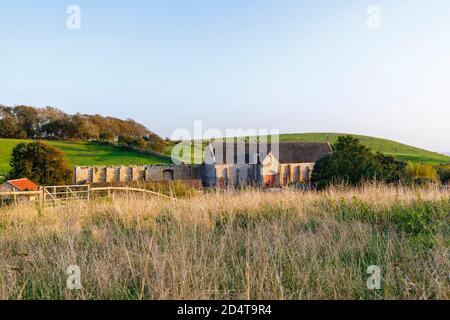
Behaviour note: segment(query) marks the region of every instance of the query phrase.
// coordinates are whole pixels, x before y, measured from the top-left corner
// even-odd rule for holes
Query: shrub
[[[13,179],[22,178],[27,178],[41,185],[62,185],[71,183],[72,179],[72,172],[68,165],[62,152],[42,142],[32,142],[30,143],[20,143],[13,149],[10,161],[11,168],[9,178]]]
[[[419,184],[423,184],[429,182],[437,182],[438,180],[438,175],[436,169],[431,165],[427,164],[413,163],[409,162],[407,166],[407,171],[408,175],[413,182]]]
[[[147,141],[149,149],[155,152],[162,153],[164,152],[166,145],[166,144],[171,141],[163,140],[162,138],[155,134],[151,134],[144,138]]]
[[[408,176],[406,168],[407,168],[407,163],[395,160],[392,156],[386,156],[379,152],[377,152],[375,156],[377,163],[377,178],[387,183],[392,183],[407,180]]]
[[[446,164],[437,166],[437,173],[441,183],[444,184],[449,184],[450,182],[450,163],[448,164]]]
[[[115,139],[115,135],[111,132],[102,132],[99,136],[100,141],[113,141]]]
[[[334,183],[344,183],[352,185],[357,185],[368,179],[375,179],[389,183],[404,181],[407,177],[406,164],[396,160],[392,157],[384,155],[380,153],[375,154],[368,148],[361,144],[359,140],[350,136],[341,136],[333,147],[333,153],[317,161],[312,174],[312,181],[318,189],[322,189]]]

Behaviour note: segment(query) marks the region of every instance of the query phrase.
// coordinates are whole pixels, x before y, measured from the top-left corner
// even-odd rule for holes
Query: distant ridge
[[[359,139],[361,143],[368,147],[373,151],[382,153],[393,157],[398,160],[406,162],[421,163],[431,164],[433,165],[445,163],[450,163],[450,156],[439,153],[426,150],[383,138],[373,137],[361,135],[342,133],[293,133],[289,134],[282,134],[278,137],[280,142],[328,142],[332,144],[337,141],[338,137],[348,135],[352,136]],[[182,157],[181,161],[189,162],[189,160]],[[208,144],[208,140],[204,140],[204,147]],[[234,138],[227,138],[228,141]],[[170,155],[169,147],[167,151]],[[200,161],[203,159],[195,159]]]
[[[354,134],[334,133],[295,133],[291,134],[280,134],[280,141],[284,142],[299,141],[310,141],[315,142],[328,141],[333,144],[339,136],[350,135],[359,139],[362,143],[376,152],[378,151],[391,156],[392,156],[398,160],[409,162],[436,164],[450,162],[450,158],[449,155],[445,155],[440,153],[434,152],[411,146],[387,139]]]

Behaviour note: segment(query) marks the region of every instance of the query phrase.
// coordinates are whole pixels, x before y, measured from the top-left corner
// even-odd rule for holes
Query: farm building
[[[294,183],[309,183],[311,173],[315,163],[323,157],[331,153],[331,147],[329,143],[296,142],[290,143],[239,143],[218,142],[209,145],[208,151],[205,157],[206,161],[205,168],[205,179],[206,185],[219,187],[251,185],[263,185],[267,187],[277,187],[284,186]]]
[[[236,187],[250,185],[263,185],[267,187],[277,187],[284,186],[294,183],[309,183],[311,173],[315,162],[331,152],[331,147],[329,143],[318,143],[304,142],[268,144],[264,143],[240,143],[216,142],[209,145],[205,152],[203,165],[169,165],[81,167],[74,167],[74,184],[114,183],[130,183],[138,181],[150,182],[169,181],[198,181],[207,187]]]
[[[74,184],[107,183],[122,183],[142,181],[148,182],[155,181],[193,180],[200,180],[202,173],[202,166],[182,165],[150,165],[146,166],[106,166],[92,167],[86,166],[82,167],[74,166]]]
[[[39,186],[30,180],[26,178],[22,178],[22,179],[9,180],[0,186],[0,191],[3,192],[16,192],[33,191],[37,191],[39,190]]]

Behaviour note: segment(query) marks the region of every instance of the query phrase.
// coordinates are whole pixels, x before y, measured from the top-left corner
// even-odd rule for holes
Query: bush
[[[157,135],[155,134],[150,134],[150,135],[144,138],[147,142],[148,144],[148,148],[152,151],[160,153],[163,153],[165,150],[166,144],[170,142],[171,141],[164,140]]]
[[[111,132],[102,132],[99,136],[99,140],[102,141],[113,141],[115,139],[115,135]]]
[[[448,164],[446,164],[437,166],[437,173],[441,183],[444,184],[449,184],[450,182],[450,163]]]
[[[407,166],[407,172],[410,179],[415,183],[419,184],[423,184],[429,182],[437,182],[438,180],[438,175],[436,169],[431,165],[427,164],[413,163],[409,162]]]
[[[406,164],[396,160],[392,157],[384,155],[380,153],[375,154],[368,148],[361,144],[359,140],[350,136],[343,136],[338,138],[337,142],[333,146],[333,153],[328,155],[316,162],[312,175],[312,181],[318,189],[322,189],[334,183],[344,183],[352,185],[357,185],[367,179],[376,179],[388,183],[399,182],[407,179]]]
[[[10,161],[11,169],[9,179],[27,178],[41,185],[61,185],[70,184],[72,180],[72,171],[68,166],[63,153],[56,149],[48,145],[41,142],[33,142],[29,143],[20,143],[13,149]]]

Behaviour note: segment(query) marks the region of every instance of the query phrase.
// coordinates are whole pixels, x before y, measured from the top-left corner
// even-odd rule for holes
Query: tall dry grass
[[[450,295],[448,247],[449,239],[450,190],[431,187],[421,189],[393,188],[380,185],[371,185],[356,189],[334,188],[322,193],[286,191],[276,193],[253,191],[208,194],[175,202],[168,200],[144,198],[138,196],[96,200],[88,204],[73,204],[65,207],[41,209],[31,205],[0,210],[0,299],[448,299]],[[382,270],[382,289],[372,291],[366,288],[367,268],[377,264]],[[68,265],[79,265],[83,290],[75,291],[66,289],[67,269]]]

